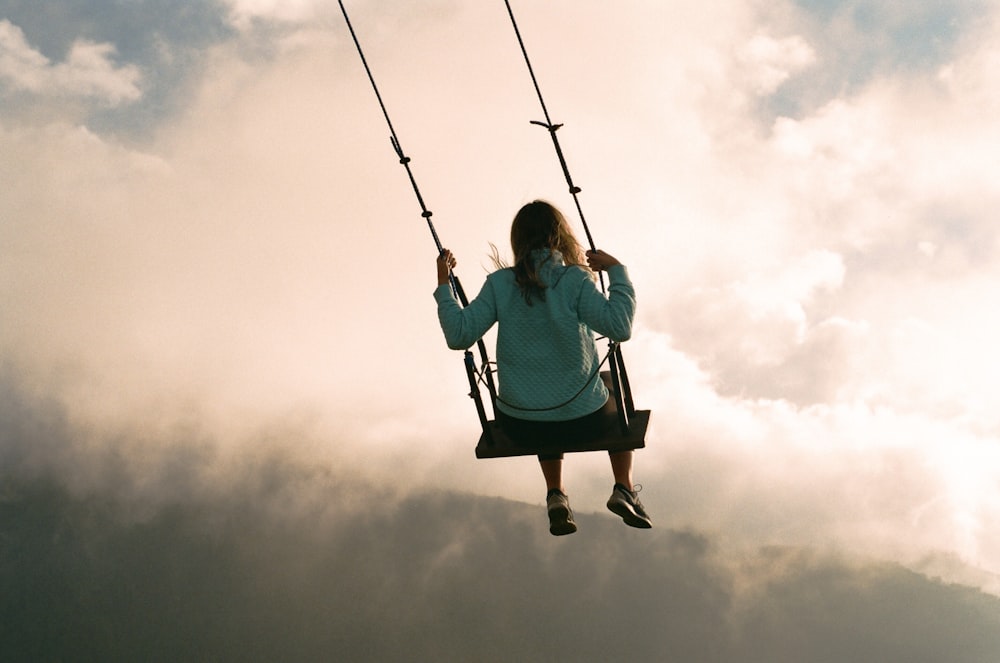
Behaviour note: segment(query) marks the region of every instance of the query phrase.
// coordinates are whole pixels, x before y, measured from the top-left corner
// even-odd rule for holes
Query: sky
[[[432,659],[539,660],[575,651],[575,660],[606,660],[607,643],[627,633],[626,653],[702,661],[985,660],[997,650],[1000,615],[1000,335],[996,157],[1000,144],[1000,2],[953,2],[556,0],[512,5],[597,244],[627,264],[639,307],[633,337],[623,348],[638,407],[653,410],[646,448],[636,454],[636,478],[655,529],[631,532],[603,509],[613,479],[600,454],[569,456],[564,476],[581,532],[557,541],[545,532],[544,485],[533,458],[477,461],[472,453],[479,433],[460,354],[446,349],[433,304],[435,248],[337,4],[323,0],[89,0],[82,2],[0,0],[0,506],[4,577],[21,589],[1,604],[14,655],[126,661],[155,647],[175,658],[262,660],[316,660],[335,650],[374,660]],[[539,197],[574,211],[543,118],[503,2],[353,0],[345,3],[441,240],[456,254],[465,290],[476,293],[519,205]],[[173,609],[178,596],[207,608],[202,622]],[[544,635],[560,629],[576,637],[561,650]],[[634,620],[608,614],[621,592]],[[252,644],[227,637],[247,630],[261,634]]]

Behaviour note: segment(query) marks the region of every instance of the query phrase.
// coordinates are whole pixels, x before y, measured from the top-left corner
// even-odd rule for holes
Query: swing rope
[[[597,250],[579,199],[580,187],[574,184],[556,132],[564,125],[553,123],[550,116],[524,42],[509,0],[504,0],[505,5],[524,60],[545,118],[545,122],[537,121],[530,122],[548,129],[558,160],[573,199],[590,248]],[[634,412],[629,381],[626,369],[619,344],[609,340],[608,353],[606,359],[610,358],[610,370],[618,407],[619,424],[623,432],[628,429],[628,421]],[[603,272],[598,272],[602,292],[606,292]]]
[[[410,165],[411,159],[405,155],[369,65],[342,0],[337,0],[357,51],[372,87],[391,135],[390,141],[394,151],[405,169],[412,188],[421,209],[421,215],[426,221],[439,255],[443,252],[444,248],[437,233],[431,218],[433,214],[427,207],[421,194]],[[471,351],[466,350],[464,359],[470,384],[470,397],[474,399],[480,419],[485,425],[486,417],[474,375],[476,371]],[[457,276],[449,269],[449,280],[452,290],[463,308],[468,307],[469,301]],[[496,390],[491,371],[485,370],[485,377],[492,404],[495,408]],[[491,364],[484,340],[478,339],[477,346],[483,366],[487,367]]]
[[[596,246],[584,214],[578,195],[581,191],[580,187],[574,184],[556,132],[561,128],[564,124],[554,124],[551,119],[525,45],[509,0],[504,0],[511,23],[517,39],[534,88],[546,121],[531,121],[530,123],[547,128],[570,193],[573,198],[575,206],[591,250],[596,250]],[[599,273],[602,292],[605,289],[603,274]]]
[[[405,155],[361,45],[342,0],[337,0],[340,8],[385,120],[390,132],[390,141],[395,153],[405,170],[439,254],[444,250],[431,218],[433,214],[427,207],[421,194],[410,165],[411,159]],[[556,133],[562,125],[552,123],[510,5],[509,0],[504,0],[526,64],[545,117],[545,122],[534,121],[530,123],[545,127],[549,133],[591,250],[597,250],[577,196],[581,189],[573,182]],[[482,361],[482,371],[477,371],[471,351],[465,350],[465,364],[471,390],[469,396],[474,399],[485,436],[490,439],[489,425],[477,384],[485,377],[494,412],[498,398],[492,375],[491,363],[483,340],[479,338],[477,345]],[[627,418],[631,416],[633,409],[628,381],[618,344],[609,340],[608,353],[598,365],[595,372],[609,359],[615,395],[620,399],[621,387],[625,389],[624,404],[619,400],[618,416],[623,434],[628,428]],[[449,282],[454,293],[464,308],[470,304],[456,275],[449,270]],[[567,402],[575,400],[591,381],[592,376],[580,391]],[[599,273],[602,291],[606,291],[603,276]],[[622,411],[622,404],[627,405],[628,413]],[[554,408],[540,408],[532,411],[543,411]]]
[[[390,132],[390,140],[394,151],[405,169],[421,210],[421,216],[425,219],[439,253],[443,251],[443,246],[431,219],[433,212],[428,209],[421,194],[410,166],[411,159],[405,155],[371,70],[342,0],[337,0],[352,38]],[[457,296],[460,288],[453,273],[450,277]],[[463,306],[467,306],[468,302],[464,300],[464,295],[460,296]]]

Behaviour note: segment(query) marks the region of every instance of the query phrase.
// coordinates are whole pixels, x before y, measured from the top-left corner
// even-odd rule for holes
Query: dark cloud
[[[632,531],[607,514],[578,513],[581,533],[561,540],[548,536],[541,507],[445,491],[399,496],[346,478],[350,472],[307,462],[292,452],[246,453],[224,479],[159,498],[154,508],[135,509],[142,490],[112,485],[127,478],[109,471],[101,482],[72,486],[73,467],[52,460],[73,449],[75,433],[52,407],[21,397],[2,407],[3,455],[0,500],[0,657],[4,661],[60,660],[89,661],[543,660],[812,661],[987,661],[1000,649],[1000,600],[968,587],[946,585],[896,565],[790,548],[769,548],[747,555],[724,549],[694,531]],[[173,475],[200,476],[213,454],[162,454],[174,461]],[[44,449],[27,469],[28,448]]]
[[[582,532],[571,541],[548,540],[536,507],[449,493],[417,495],[396,503],[367,488],[365,509],[332,522],[316,522],[314,514],[278,519],[267,516],[259,495],[235,494],[228,500],[174,504],[141,523],[121,519],[117,505],[98,495],[76,500],[50,482],[8,487],[2,507],[3,545],[0,655],[6,660],[238,660],[242,661],[387,660],[614,660],[620,657],[688,661],[985,661],[1000,648],[1000,601],[969,588],[946,586],[890,564],[859,564],[800,550],[765,551],[735,575],[704,538],[688,532],[631,533],[608,517],[581,515]],[[348,487],[328,493],[331,501],[354,499]],[[734,588],[735,577],[754,586],[746,597]]]

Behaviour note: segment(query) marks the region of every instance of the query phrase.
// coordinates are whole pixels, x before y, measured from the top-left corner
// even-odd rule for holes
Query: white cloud
[[[0,76],[10,81],[17,87],[35,90],[44,86],[44,80],[43,73],[49,65],[48,59],[29,45],[22,30],[6,20],[0,20]]]
[[[234,25],[241,29],[249,28],[256,19],[272,20],[290,24],[304,24],[329,10],[332,3],[313,0],[225,0],[225,4],[230,8],[230,19]]]
[[[54,90],[81,96],[98,98],[112,105],[134,101],[142,95],[140,87],[141,75],[139,69],[132,65],[116,66],[112,60],[116,51],[112,44],[99,44],[82,40],[73,44],[65,62],[55,65],[50,71],[51,81],[49,86]]]
[[[839,288],[843,281],[845,271],[842,256],[827,250],[817,250],[795,259],[775,274],[763,275],[753,275],[746,281],[732,284],[731,288],[736,298],[746,306],[751,317],[758,318],[774,315],[804,322],[805,316],[803,305],[818,291],[831,291]]]
[[[849,370],[848,361],[854,342],[867,331],[862,321],[853,322],[836,316],[827,317],[815,300],[832,298],[843,283],[845,268],[842,257],[829,250],[812,251],[769,273],[756,273],[724,285],[695,287],[675,302],[670,324],[683,348],[699,359],[716,378],[718,387],[725,392],[790,399],[805,402],[824,401],[837,392],[839,382]]]
[[[778,39],[762,34],[757,34],[746,43],[737,55],[743,67],[743,73],[756,93],[762,95],[771,94],[792,76],[804,70],[815,62],[816,54],[806,40],[797,35]]]
[[[647,378],[644,366],[634,367],[638,403],[653,407],[653,435],[637,458],[637,475],[646,488],[644,498],[659,523],[717,533],[735,547],[808,541],[810,545],[839,547],[914,564],[932,553],[949,553],[986,572],[985,581],[990,592],[1000,592],[1000,529],[1000,501],[995,480],[1000,472],[1000,452],[995,433],[979,434],[932,412],[899,412],[890,407],[868,405],[862,402],[800,406],[778,399],[752,399],[739,395],[720,397],[703,377],[665,380]],[[667,371],[679,376],[690,373],[675,359]],[[656,356],[644,347],[632,350],[631,357]]]
[[[112,106],[137,100],[142,94],[140,87],[141,73],[134,65],[117,66],[113,60],[116,51],[113,45],[80,40],[74,42],[64,62],[54,64],[30,45],[19,27],[6,20],[0,20],[0,82],[5,82],[13,89],[48,96],[66,96],[96,99]]]

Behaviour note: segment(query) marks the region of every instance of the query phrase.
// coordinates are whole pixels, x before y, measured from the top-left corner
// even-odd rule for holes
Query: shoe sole
[[[621,517],[626,525],[636,528],[645,529],[653,528],[651,522],[647,519],[641,517],[631,510],[627,504],[615,501],[607,504],[608,509],[613,513]]]
[[[548,511],[550,523],[550,534],[557,536],[561,536],[571,534],[577,532],[577,526],[570,518],[570,513],[568,508],[564,507],[557,507]]]

